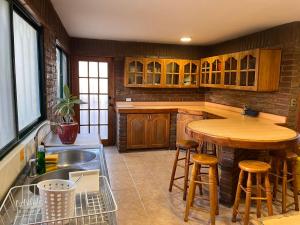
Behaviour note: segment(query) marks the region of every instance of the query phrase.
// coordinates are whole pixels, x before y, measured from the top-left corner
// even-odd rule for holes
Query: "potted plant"
[[[58,124],[57,132],[62,143],[65,144],[72,144],[75,142],[79,128],[79,127],[78,123],[74,120],[73,116],[75,115],[74,106],[77,104],[85,104],[85,102],[81,101],[77,96],[73,96],[70,92],[69,86],[65,85],[63,89],[64,91],[64,98],[62,98],[58,99],[58,103],[55,106],[55,115],[57,115],[60,117],[60,121]]]

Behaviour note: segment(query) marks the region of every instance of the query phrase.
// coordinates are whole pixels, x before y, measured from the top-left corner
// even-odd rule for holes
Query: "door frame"
[[[70,83],[71,90],[74,95],[79,96],[79,80],[78,61],[89,61],[108,62],[108,82],[109,80],[108,89],[108,119],[109,123],[108,130],[108,140],[102,141],[102,145],[115,145],[116,135],[115,130],[116,132],[116,121],[115,98],[115,79],[114,66],[114,62],[113,58],[109,57],[87,56],[76,55],[71,57],[70,61],[71,65]],[[75,107],[75,119],[80,123],[79,107],[77,104]],[[99,136],[100,139],[100,133]]]

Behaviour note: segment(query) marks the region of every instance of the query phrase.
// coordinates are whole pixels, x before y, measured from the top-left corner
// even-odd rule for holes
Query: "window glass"
[[[15,12],[13,14],[14,40],[15,56],[15,64],[17,101],[19,129],[20,130],[31,124],[41,116],[40,105],[39,81],[38,50],[38,34],[36,29],[35,29],[27,22]]]
[[[14,113],[13,97],[12,78],[11,49],[10,47],[10,25],[9,6],[8,2],[4,0],[0,0],[0,62],[0,149],[1,149],[10,142],[16,137],[15,125],[14,118],[15,118]]]

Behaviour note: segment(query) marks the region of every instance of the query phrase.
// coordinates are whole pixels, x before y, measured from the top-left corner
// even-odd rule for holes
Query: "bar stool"
[[[218,146],[216,144],[210,143],[203,141],[200,144],[200,152],[201,154],[205,154],[214,156],[218,157],[217,152]],[[216,171],[217,180],[217,184],[219,187],[219,178],[218,167]]]
[[[186,200],[187,190],[188,186],[189,168],[190,164],[191,166],[192,164],[190,161],[190,154],[193,149],[197,154],[197,149],[199,145],[198,143],[192,140],[182,140],[178,142],[177,142],[176,146],[177,146],[176,154],[174,162],[170,181],[169,190],[171,193],[173,185],[183,191],[183,200]],[[176,173],[177,166],[185,168],[184,169],[184,176],[175,177]],[[176,180],[184,178],[184,184],[183,188],[173,182]],[[179,158],[180,149],[185,151],[185,157],[181,158]],[[180,160],[184,160],[184,166],[178,164],[178,161],[182,161]]]
[[[210,185],[209,186],[209,192],[210,212],[211,224],[215,225],[215,215],[219,215],[218,196],[217,191],[216,170],[217,165],[218,161],[216,157],[204,154],[196,154],[192,157],[192,161],[194,162],[190,184],[187,203],[186,202],[186,207],[184,221],[188,221],[189,212],[192,207],[194,209],[193,204],[195,197],[196,184],[200,185],[200,189],[202,189],[202,184]],[[201,167],[202,165],[209,166],[208,178],[208,182],[205,182],[201,180]]]
[[[269,164],[264,162],[253,160],[240,161],[239,165],[240,171],[235,200],[233,210],[232,222],[236,222],[236,218],[238,213],[239,213],[238,208],[239,207],[241,190],[243,190],[246,194],[245,208],[244,217],[244,225],[248,225],[249,221],[250,208],[251,204],[251,200],[257,200],[257,210],[256,214],[259,219],[261,216],[261,200],[266,200],[267,202],[268,214],[269,216],[273,215],[272,202],[272,197],[271,190],[268,173],[270,168],[271,168]],[[257,192],[256,197],[251,197],[252,187],[252,176],[254,173],[256,176],[256,186]],[[245,188],[242,184],[245,172],[249,173],[248,174],[247,181],[247,187]],[[261,180],[263,174],[264,178],[265,188],[261,184]],[[266,197],[262,197],[262,190],[266,191]]]
[[[296,176],[296,170],[297,154],[293,152],[279,153],[275,152],[271,152],[270,154],[271,158],[271,163],[274,163],[275,167],[275,174],[271,173],[275,178],[273,189],[273,199],[276,200],[276,195],[277,195],[279,179],[282,179],[282,202],[281,200],[282,206],[282,213],[286,213],[287,207],[288,207],[294,204],[295,206],[295,210],[299,212],[298,191]],[[292,182],[293,196],[287,194],[287,191],[288,183]],[[294,198],[294,202],[288,205],[287,204],[287,196],[293,197]],[[289,165],[291,169],[290,173],[288,170]],[[280,168],[281,164],[282,162],[282,167]],[[282,171],[282,176],[280,175],[281,173]]]

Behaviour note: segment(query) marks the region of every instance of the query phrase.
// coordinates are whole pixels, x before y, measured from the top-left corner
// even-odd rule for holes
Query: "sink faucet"
[[[38,153],[39,143],[39,135],[41,131],[42,130],[47,126],[48,126],[52,124],[47,122],[45,123],[37,129],[36,133],[34,137],[34,141],[35,145],[34,144],[35,150],[35,154],[33,158],[29,160],[30,172],[29,177],[33,177],[37,176],[37,168],[36,170],[37,162]]]

